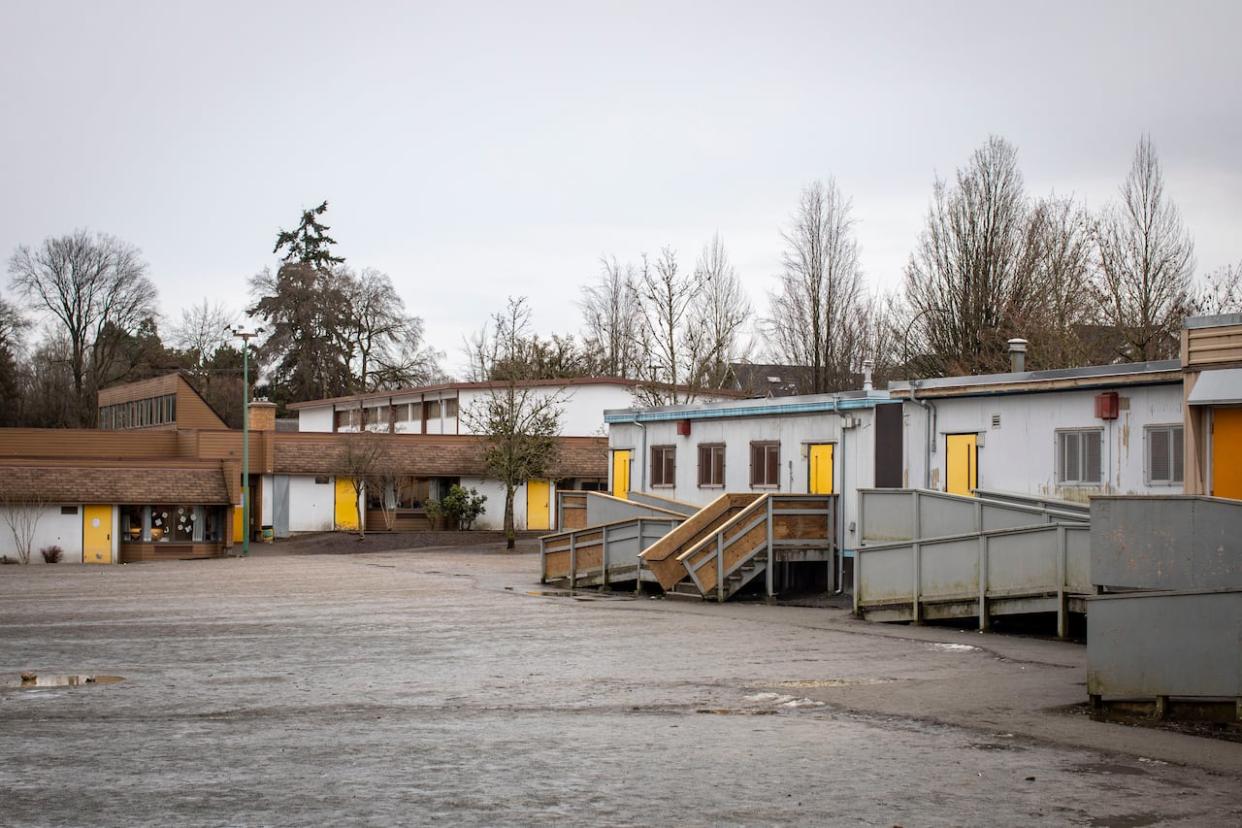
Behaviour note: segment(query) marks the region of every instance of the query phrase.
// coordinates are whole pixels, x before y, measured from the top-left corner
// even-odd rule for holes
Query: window
[[[77,506],[61,506],[61,515],[75,515],[79,512]]]
[[[752,487],[778,487],[780,466],[779,453],[779,442],[757,442],[751,444],[750,481]]]
[[[1183,425],[1167,425],[1147,427],[1147,463],[1148,483],[1155,485],[1169,485],[1183,483],[1184,459]]]
[[[1102,477],[1101,448],[1102,444],[1102,431],[1095,429],[1089,430],[1057,431],[1058,459],[1058,483],[1075,485],[1076,484],[1089,485],[1100,484]]]
[[[335,411],[334,429],[338,431],[346,429],[357,429],[359,421],[359,410],[355,408],[340,410]]]
[[[451,418],[458,416],[458,398],[449,398],[445,400],[445,416]]]
[[[320,475],[315,477],[314,483],[318,485],[326,485],[330,483],[330,477],[326,475]]]
[[[422,417],[424,421],[434,419],[440,419],[440,400],[430,400],[423,403],[423,413]]]
[[[395,412],[394,417],[396,423],[407,423],[410,419],[410,404],[404,403],[395,406]]]
[[[656,446],[651,449],[652,487],[673,487],[675,483],[675,446]]]
[[[724,444],[703,444],[698,447],[698,486],[703,487],[724,487],[724,478],[725,448]]]

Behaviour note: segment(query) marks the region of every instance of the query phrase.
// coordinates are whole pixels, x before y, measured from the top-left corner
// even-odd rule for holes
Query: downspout
[[[911,381],[911,388],[910,401],[922,408],[925,413],[925,461],[923,489],[930,489],[930,470],[932,458],[934,451],[934,431],[936,412],[934,404],[917,398],[917,381]]]
[[[637,415],[629,422],[640,429],[642,433],[640,453],[640,472],[639,491],[646,492],[646,485],[645,481],[646,473],[646,452],[647,434],[645,425],[638,420]]]
[[[837,522],[837,561],[836,576],[837,588],[834,594],[842,594],[844,586],[845,518],[847,490],[846,463],[846,430],[841,420],[839,406],[839,398],[834,396],[833,401],[834,414],[836,415],[840,435],[841,457],[841,485],[838,500],[839,505]]]

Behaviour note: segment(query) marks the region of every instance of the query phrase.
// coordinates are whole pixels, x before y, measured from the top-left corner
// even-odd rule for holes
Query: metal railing
[[[642,581],[641,551],[665,536],[682,522],[681,517],[635,517],[604,524],[547,535],[541,538],[540,570],[542,583],[557,582],[565,583],[572,589],[581,586],[607,586],[621,580]]]

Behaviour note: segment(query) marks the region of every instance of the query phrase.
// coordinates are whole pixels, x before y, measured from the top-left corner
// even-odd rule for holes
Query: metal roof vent
[[[1025,361],[1028,342],[1024,339],[1018,338],[1008,340],[1008,347],[1011,363],[1011,371],[1015,373],[1021,373],[1026,371]]]

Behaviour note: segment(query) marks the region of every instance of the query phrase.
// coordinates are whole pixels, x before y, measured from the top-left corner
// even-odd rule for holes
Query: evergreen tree
[[[303,211],[298,227],[293,230],[280,230],[272,253],[280,253],[282,249],[288,249],[281,262],[306,264],[325,271],[345,261],[343,257],[333,256],[331,249],[337,242],[327,234],[330,226],[320,223],[317,218],[326,212],[329,203],[325,200],[317,207]]]

